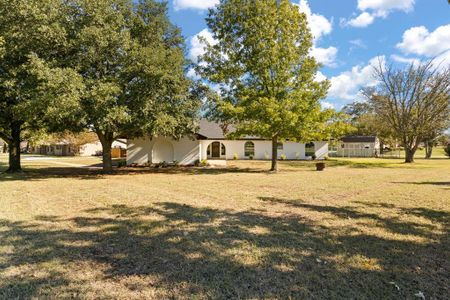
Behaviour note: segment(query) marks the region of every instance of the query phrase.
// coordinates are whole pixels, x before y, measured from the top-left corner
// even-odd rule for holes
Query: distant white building
[[[336,151],[336,156],[341,157],[373,157],[377,156],[380,152],[380,143],[379,139],[375,136],[346,136],[341,139],[338,143]]]
[[[38,146],[32,148],[32,153],[36,154],[56,156],[92,156],[101,155],[102,151],[102,146],[100,141],[96,141],[78,146],[76,146],[65,140],[62,140],[58,142],[45,144]],[[120,139],[114,141],[112,145],[112,150],[117,149],[121,149],[125,150],[127,144],[126,140]],[[115,156],[121,157],[120,154]],[[117,153],[121,153],[120,151]]]
[[[219,124],[202,119],[199,125],[199,131],[194,137],[185,137],[179,140],[163,137],[144,137],[133,139],[128,139],[127,156],[127,165],[136,164],[141,165],[150,163],[173,162],[177,162],[181,165],[193,165],[196,161],[209,160],[257,159],[262,160],[271,158],[272,148],[272,144],[271,140],[250,136],[239,139],[232,140],[227,138]],[[302,159],[311,159],[314,155],[318,160],[328,155],[328,143],[325,141],[315,141],[307,144],[291,141],[286,141],[278,144],[278,158],[284,158],[289,160]]]

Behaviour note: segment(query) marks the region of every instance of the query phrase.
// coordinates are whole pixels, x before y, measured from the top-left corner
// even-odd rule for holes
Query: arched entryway
[[[207,157],[213,159],[217,159],[222,158],[226,156],[226,149],[224,144],[219,142],[214,142],[210,144],[209,143],[207,150]]]
[[[152,163],[173,162],[174,160],[174,149],[172,143],[168,141],[164,140],[158,140],[160,141],[156,141],[152,149]]]

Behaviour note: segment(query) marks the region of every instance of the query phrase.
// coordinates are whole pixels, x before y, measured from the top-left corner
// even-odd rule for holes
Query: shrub
[[[253,160],[254,156],[253,158],[253,155],[249,155],[249,159],[252,160]]]
[[[264,156],[266,160],[270,159],[269,153],[266,151]]]
[[[202,159],[200,162],[200,166],[208,166],[209,164],[207,160],[206,159]]]
[[[233,160],[238,160],[238,154],[236,153],[234,153],[233,158]]]
[[[317,158],[315,154],[314,154],[311,156],[312,160],[316,160],[316,158]]]
[[[126,160],[119,160],[117,163],[118,168],[126,167],[127,163],[126,165]]]
[[[285,153],[281,154],[281,160],[286,160],[287,158],[285,154],[283,154]]]
[[[448,144],[447,145],[444,150],[447,156],[450,158],[450,143]]]

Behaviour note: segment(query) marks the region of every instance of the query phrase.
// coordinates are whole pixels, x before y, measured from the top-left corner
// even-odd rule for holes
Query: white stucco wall
[[[85,144],[80,147],[80,156],[92,156],[96,155],[97,152],[101,152],[102,150],[102,146],[100,142],[101,141]],[[118,141],[114,141],[112,145],[112,148],[125,148],[126,146],[127,145],[122,142]]]
[[[235,153],[239,159],[249,159],[245,155],[245,146],[246,140],[201,140],[202,150],[202,159],[207,159],[207,147],[214,142],[219,142],[225,145],[226,151],[226,155],[220,157],[223,159],[234,159]],[[305,144],[301,143],[287,141],[283,143],[283,149],[278,149],[278,158],[281,158],[283,154],[286,155],[286,158],[291,160],[296,159],[308,159],[305,155]],[[255,147],[255,154],[254,159],[271,159],[272,145],[271,141],[261,140],[252,140]],[[316,158],[324,158],[328,153],[328,142],[315,142]]]
[[[186,138],[174,140],[161,137],[150,139],[151,138],[130,139],[128,140],[127,155],[127,165],[134,164],[159,163],[162,159],[167,162],[177,161],[180,165],[187,165],[194,164],[196,160],[200,159],[200,142]],[[154,148],[155,144],[160,145],[170,143],[173,147],[173,157],[171,160],[167,155],[167,153],[156,153],[153,151],[160,151],[162,148],[158,146]]]
[[[245,154],[244,144],[248,141],[242,140],[201,140],[195,141],[185,138],[177,141],[160,137],[152,139],[148,138],[132,139],[128,139],[127,158],[127,165],[134,164],[159,163],[161,155],[154,154],[154,145],[168,142],[173,145],[173,161],[177,161],[180,165],[188,165],[193,164],[198,160],[208,159],[207,152],[208,146],[214,142],[219,142],[225,146],[227,152],[219,158],[224,159],[233,160],[235,153],[239,159],[249,159]],[[301,159],[308,159],[305,155],[305,144],[301,143],[287,141],[283,143],[283,149],[278,149],[278,159],[284,154],[288,160]],[[254,159],[262,160],[271,158],[271,141],[252,140],[255,146],[255,154]],[[328,155],[328,142],[315,142],[316,157],[319,159]],[[165,156],[164,161],[169,160]]]

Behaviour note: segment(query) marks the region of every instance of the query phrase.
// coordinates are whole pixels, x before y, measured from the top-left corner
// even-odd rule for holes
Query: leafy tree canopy
[[[215,99],[214,107],[217,118],[234,124],[237,130],[234,135],[256,135],[273,140],[272,170],[277,170],[277,140],[290,139],[305,141],[320,138],[317,133],[326,127],[327,117],[331,116],[329,112],[323,112],[319,100],[325,97],[329,86],[329,81],[315,82],[315,74],[320,66],[310,54],[312,43],[312,36],[308,27],[305,14],[299,11],[299,7],[286,0],[274,0],[268,1],[256,0],[221,0],[219,5],[209,11],[207,24],[217,43],[207,46],[207,53],[200,57],[198,71],[204,79],[220,86],[220,96]]]
[[[194,131],[196,119],[200,104],[194,85],[185,76],[184,42],[179,29],[168,21],[166,3],[161,3],[151,0],[142,0],[135,3],[130,0],[66,0],[68,11],[65,26],[69,42],[68,53],[57,69],[37,58],[33,61],[34,71],[42,81],[42,98],[53,98],[54,127],[61,128],[61,123],[65,123],[65,128],[73,130],[89,129],[96,132],[103,146],[103,154],[104,170],[111,171],[110,145],[117,138],[122,136],[131,137],[145,135],[165,135],[177,138]]]

